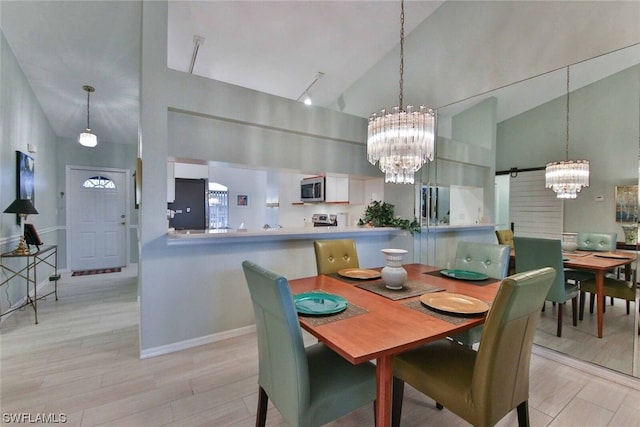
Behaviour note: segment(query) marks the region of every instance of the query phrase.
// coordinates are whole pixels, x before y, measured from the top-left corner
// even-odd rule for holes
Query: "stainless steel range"
[[[331,214],[312,214],[312,221],[315,227],[337,226],[337,215]]]

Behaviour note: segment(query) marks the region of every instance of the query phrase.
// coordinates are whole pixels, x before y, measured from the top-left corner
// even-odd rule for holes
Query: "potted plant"
[[[420,231],[421,227],[416,218],[412,221],[398,217],[394,217],[394,205],[389,203],[378,201],[372,201],[366,208],[363,217],[359,219],[358,226],[388,227],[401,228],[399,229],[410,231],[412,234]]]

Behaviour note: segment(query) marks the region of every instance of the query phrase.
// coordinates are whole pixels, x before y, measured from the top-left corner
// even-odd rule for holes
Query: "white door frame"
[[[66,248],[67,266],[71,265],[71,235],[69,201],[69,191],[71,188],[70,176],[72,170],[96,171],[96,176],[103,172],[125,173],[125,178],[124,194],[125,200],[125,212],[127,223],[125,226],[124,252],[125,250],[125,266],[128,266],[130,262],[130,192],[130,186],[125,184],[128,182],[126,178],[130,177],[131,173],[129,169],[110,168],[99,167],[83,166],[66,165],[65,187],[68,194],[65,203],[66,216],[65,214],[66,230]]]

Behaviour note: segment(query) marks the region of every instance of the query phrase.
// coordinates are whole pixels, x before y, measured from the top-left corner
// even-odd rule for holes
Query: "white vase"
[[[402,266],[402,261],[404,257],[409,251],[402,249],[382,249],[381,252],[385,255],[386,264],[381,271],[381,276],[387,288],[394,290],[402,289],[404,283],[407,277],[407,271]]]

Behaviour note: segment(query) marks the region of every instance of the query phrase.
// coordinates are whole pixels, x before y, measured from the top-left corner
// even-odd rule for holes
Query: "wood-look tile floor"
[[[59,302],[50,297],[38,304],[40,325],[33,324],[33,312],[30,307],[4,318],[0,330],[0,395],[1,423],[6,424],[9,414],[64,414],[67,426],[254,426],[257,395],[257,351],[255,333],[140,361],[138,339],[138,309],[135,269],[129,268],[120,273],[71,278],[67,272],[59,283]],[[640,387],[632,387],[602,378],[534,354],[531,365],[530,414],[532,426],[640,426]],[[437,411],[433,401],[406,387],[402,426],[463,426],[468,424],[446,410]],[[330,424],[334,426],[373,426],[373,407],[368,405]],[[269,408],[267,420],[268,426],[285,426],[276,408]],[[500,421],[499,426],[517,426],[515,412]]]

